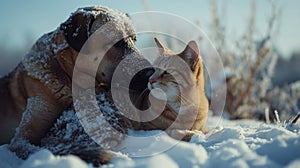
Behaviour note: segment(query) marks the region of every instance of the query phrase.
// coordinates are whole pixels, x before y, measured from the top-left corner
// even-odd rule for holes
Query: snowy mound
[[[166,167],[170,168],[183,167],[286,167],[299,167],[300,163],[300,137],[299,124],[288,129],[275,125],[268,125],[264,123],[249,120],[241,121],[234,121],[222,120],[218,127],[210,132],[206,135],[197,135],[192,138],[191,143],[179,142],[172,148],[164,152],[148,157],[134,157],[130,158],[121,154],[113,159],[112,163],[108,164],[101,167],[108,167],[112,166],[119,167]],[[16,157],[16,155],[8,150],[5,144],[0,147],[0,163],[1,167],[20,167],[24,168],[33,167],[92,167],[92,165],[84,162],[77,157],[70,155],[60,157],[53,154],[48,150],[44,149],[37,152],[24,161]],[[160,140],[160,145],[166,145],[174,143],[175,140],[165,135]],[[129,139],[125,139],[123,143],[129,150],[134,149],[137,145]],[[132,133],[143,135],[158,132],[156,131],[136,131]],[[151,143],[148,147],[140,150],[156,150],[161,146],[151,146]],[[219,119],[212,117],[209,120],[209,125],[213,126]]]

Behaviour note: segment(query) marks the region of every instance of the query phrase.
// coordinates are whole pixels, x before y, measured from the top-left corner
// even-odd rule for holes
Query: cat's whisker
[[[191,101],[187,98],[185,96],[181,95],[182,102],[187,104],[187,103],[191,104],[189,105],[198,106],[200,102],[197,103],[197,104]]]
[[[138,99],[142,98],[146,95],[144,94],[149,94],[146,92],[149,92],[149,89],[145,88],[147,89],[144,89],[138,97]]]

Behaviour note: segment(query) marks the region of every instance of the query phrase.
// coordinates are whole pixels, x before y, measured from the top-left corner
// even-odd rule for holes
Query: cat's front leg
[[[193,135],[199,134],[203,134],[203,132],[202,131],[194,130],[190,130],[174,129],[168,129],[170,130],[166,130],[166,133],[171,137],[177,140],[180,140],[189,142],[191,139]]]

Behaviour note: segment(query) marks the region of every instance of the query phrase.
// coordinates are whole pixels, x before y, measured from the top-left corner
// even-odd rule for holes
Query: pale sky
[[[21,1],[13,0],[8,1],[0,1],[1,8],[0,13],[1,26],[0,27],[0,45],[4,45],[12,49],[28,45],[28,36],[32,36],[35,40],[43,34],[52,31],[58,27],[60,23],[66,20],[71,13],[80,7],[95,5],[103,5],[127,13],[140,12],[147,9],[172,13],[183,17],[193,22],[200,21],[202,29],[209,34],[209,24],[211,19],[210,8],[210,0],[190,0],[186,1],[182,0],[129,0],[125,1],[109,0],[80,0],[52,0],[48,1],[32,0]],[[283,11],[281,19],[280,33],[276,41],[276,45],[283,54],[288,55],[294,51],[300,51],[300,18],[300,1],[296,0],[279,0],[278,3],[282,8]],[[229,41],[238,37],[246,29],[250,14],[250,0],[218,0],[220,8],[225,1],[227,5],[226,11],[227,11],[225,23],[227,28]],[[267,0],[260,0],[256,2],[256,36],[262,36],[266,29],[267,20],[270,15],[271,8]]]

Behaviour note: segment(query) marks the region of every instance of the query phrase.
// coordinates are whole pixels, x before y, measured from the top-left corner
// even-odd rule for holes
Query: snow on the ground
[[[54,156],[50,151],[46,150],[42,150],[38,152],[34,154],[33,154],[25,161],[23,163],[20,167],[21,168],[39,168],[37,167],[44,168],[54,168],[56,167],[63,168],[67,167],[66,168],[70,167],[71,168],[76,167],[85,168],[92,167],[92,164],[88,165],[80,159],[77,157],[72,155],[66,156]]]
[[[120,154],[109,164],[101,167],[141,167],[139,168],[162,167],[174,168],[181,167],[259,167],[270,167],[274,168],[279,167],[300,167],[300,124],[293,127],[284,128],[278,125],[269,125],[261,122],[248,120],[235,121],[221,120],[217,127],[213,129],[206,135],[201,134],[194,136],[190,142],[178,142],[166,135],[161,136],[158,143],[147,142],[148,145],[139,144],[130,138],[124,140],[123,144],[124,146],[123,153],[129,153],[135,150],[140,151],[159,151],[164,146],[175,144],[176,145],[161,153],[146,157],[130,157]],[[46,167],[81,167],[92,167],[91,164],[86,163],[77,157],[72,155],[64,156],[54,156],[52,153],[45,149],[37,152],[24,161],[16,157],[16,155],[8,150],[6,145],[0,146],[0,168],[13,167],[29,168]],[[131,133],[142,136],[159,133],[161,131],[137,131]],[[213,126],[219,119],[212,117],[209,120],[209,125]]]

